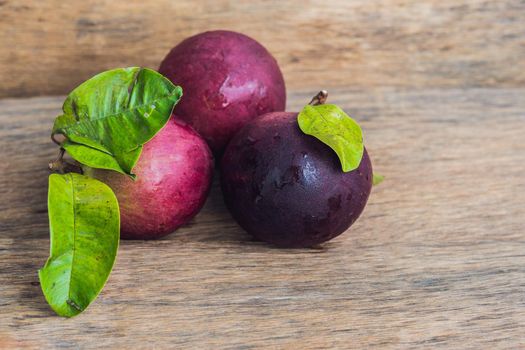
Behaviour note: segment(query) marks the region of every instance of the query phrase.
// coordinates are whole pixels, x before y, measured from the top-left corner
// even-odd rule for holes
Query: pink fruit
[[[205,141],[189,126],[183,122],[176,120],[172,117],[164,127],[154,138],[144,145],[142,153],[133,171],[137,176],[135,182],[126,176],[113,171],[94,169],[86,169],[87,174],[99,179],[110,186],[116,194],[119,203],[121,216],[121,238],[130,239],[152,239],[164,236],[172,232],[193,218],[203,206],[209,190],[213,168],[213,157]]]
[[[175,109],[176,114],[191,125],[206,139],[211,148],[216,154],[220,154],[233,135],[246,123],[257,116],[268,112],[284,110],[286,99],[285,85],[282,74],[275,60],[267,50],[256,41],[240,33],[220,30],[201,33],[183,41],[171,50],[160,65],[159,72],[183,88],[184,96]]]

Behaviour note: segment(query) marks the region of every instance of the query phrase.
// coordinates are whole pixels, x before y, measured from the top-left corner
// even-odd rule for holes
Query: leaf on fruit
[[[66,140],[61,146],[70,154],[72,158],[77,160],[81,159],[83,165],[93,168],[105,169],[117,171],[124,174],[127,174],[126,172],[112,155],[87,146]],[[142,148],[138,148],[130,152],[138,158],[140,155]],[[133,180],[136,176],[133,174],[128,174]]]
[[[383,176],[379,174],[374,173],[373,176],[372,183],[374,186],[379,184],[384,181],[384,176]]]
[[[63,134],[67,140],[61,145],[76,161],[95,168],[109,169],[131,175],[142,149],[142,145],[151,139],[167,122],[175,105],[182,97],[182,89],[160,74],[150,69],[135,67],[110,70],[99,74],[84,82],[70,93],[63,104],[63,114],[57,117],[54,124],[52,134]]]
[[[43,268],[39,270],[40,284],[47,302],[58,315],[68,317],[74,316],[85,310],[88,306],[97,296],[103,287],[112,269],[116,256],[119,243],[119,229],[120,223],[118,202],[112,190],[105,184],[89,177],[74,173],[69,173],[64,175],[52,174],[49,178],[48,205],[50,228],[50,256]]]
[[[315,137],[327,145],[335,151],[341,163],[344,172],[348,172],[357,168],[361,161],[364,150],[362,131],[358,123],[348,116],[342,109],[335,105],[329,104],[314,105],[316,106],[309,105],[305,106],[298,116],[298,123],[300,128],[304,133]]]

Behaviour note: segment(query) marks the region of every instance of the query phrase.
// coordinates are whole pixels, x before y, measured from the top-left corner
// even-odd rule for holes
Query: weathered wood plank
[[[170,48],[187,36],[210,29],[229,29],[243,32],[261,41],[275,56],[281,65],[288,86],[294,89],[308,87],[359,87],[388,86],[421,87],[452,86],[461,87],[497,86],[516,87],[525,84],[525,3],[520,0],[432,0],[416,1],[396,0],[312,1],[262,1],[238,2],[210,0],[196,2],[188,0],[179,1],[161,0],[145,2],[141,0],[111,1],[92,0],[80,1],[62,1],[0,0],[0,97],[65,94],[78,84],[101,70],[123,66],[140,65],[156,69]]]
[[[61,98],[12,99],[0,101],[0,292],[0,347],[87,348],[208,348],[247,349],[263,347],[290,348],[361,348],[372,346],[387,348],[524,348],[525,230],[525,89],[336,90],[331,92],[331,101],[340,104],[362,123],[376,170],[387,176],[385,183],[375,189],[365,213],[349,232],[317,250],[279,250],[251,240],[229,219],[216,185],[206,206],[193,223],[162,240],[150,242],[122,242],[114,272],[98,300],[81,316],[68,320],[55,317],[40,293],[36,270],[44,263],[49,249],[45,198],[47,182],[46,164],[56,151],[48,136],[52,121],[60,107]],[[289,110],[297,110],[314,91],[291,94]]]

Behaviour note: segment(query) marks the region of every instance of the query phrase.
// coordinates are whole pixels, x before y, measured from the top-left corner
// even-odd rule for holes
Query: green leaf
[[[384,180],[384,176],[383,176],[379,174],[374,173],[373,176],[372,183],[374,186],[379,184]]]
[[[113,170],[123,174],[127,174],[117,161],[111,154],[83,145],[66,140],[61,146],[70,154],[72,158],[77,160],[82,159],[82,164],[92,168],[96,168]],[[130,152],[137,154],[136,155],[137,159],[140,154],[142,147]],[[128,174],[130,176],[134,179],[136,175],[132,174]]]
[[[52,134],[63,134],[68,140],[62,145],[75,160],[95,168],[111,169],[126,174],[130,174],[140,155],[143,144],[150,140],[167,122],[175,105],[182,97],[182,89],[157,72],[146,68],[133,67],[110,70],[99,74],[84,82],[70,93],[63,104],[63,114],[57,117],[54,124]]]
[[[89,177],[74,173],[69,173],[64,175],[52,174],[49,178],[48,204],[50,227],[50,256],[43,268],[39,270],[39,278],[43,292],[48,303],[58,315],[68,317],[74,316],[85,310],[88,306],[97,296],[103,287],[112,269],[116,256],[119,243],[119,209],[117,200],[111,189],[103,183]]]
[[[330,104],[321,104],[316,106],[309,105],[305,106],[298,116],[298,123],[300,128],[304,133],[315,137],[327,145],[335,151],[339,158],[344,172],[352,171],[358,167],[362,158],[364,150],[362,131],[359,125],[342,110],[338,106]]]

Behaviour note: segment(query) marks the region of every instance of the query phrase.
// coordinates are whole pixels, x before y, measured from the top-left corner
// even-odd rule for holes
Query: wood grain
[[[126,66],[144,66],[156,69],[168,50],[186,37],[209,29],[229,29],[243,32],[255,38],[268,47],[280,64],[289,87],[293,89],[316,88],[358,88],[386,86],[407,87],[486,87],[496,86],[519,87],[525,83],[525,3],[521,0],[422,0],[338,0],[321,2],[312,0],[272,1],[239,1],[143,0],[107,1],[102,0],[64,1],[0,0],[0,97],[64,94],[89,77],[105,69]]]
[[[385,175],[387,181],[374,189],[366,211],[350,231],[319,249],[280,250],[252,240],[229,218],[216,185],[205,208],[191,224],[160,241],[122,241],[114,272],[100,296],[84,314],[69,320],[56,317],[46,304],[38,284],[37,271],[48,255],[48,235],[46,205],[47,178],[46,163],[58,150],[48,139],[52,120],[59,111],[62,98],[7,99],[0,102],[0,288],[0,348],[203,348],[244,349],[267,348],[307,349],[322,348],[414,348],[516,349],[525,347],[525,127],[525,88],[431,89],[386,89],[343,89],[331,91],[331,101],[342,106],[362,123],[376,170]],[[290,110],[297,110],[315,91],[298,91],[290,95]]]

